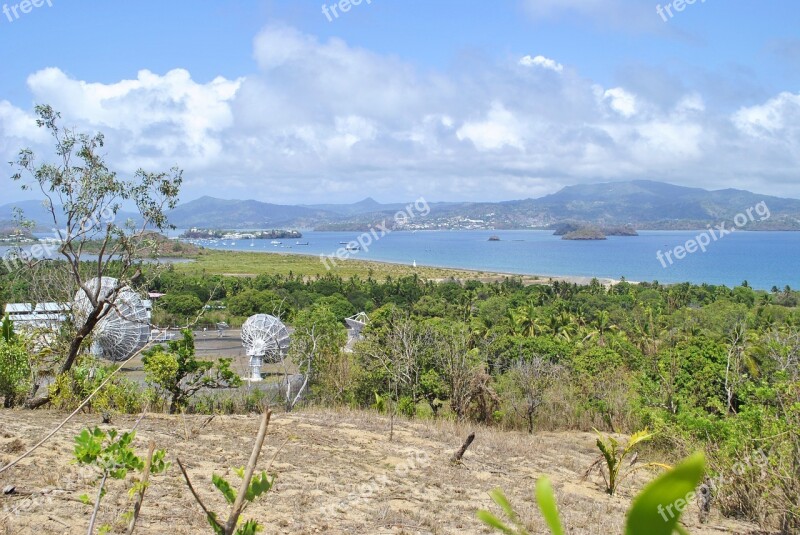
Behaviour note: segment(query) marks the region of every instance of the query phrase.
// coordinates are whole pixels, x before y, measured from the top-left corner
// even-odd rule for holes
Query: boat
[[[283,243],[280,241],[276,240],[272,240],[271,243],[273,245],[280,245]]]
[[[350,251],[358,251],[360,250],[360,246],[358,245],[347,245],[345,248],[345,250]]]
[[[295,245],[302,246],[308,246],[309,244],[309,242],[299,242],[299,241],[295,243]]]

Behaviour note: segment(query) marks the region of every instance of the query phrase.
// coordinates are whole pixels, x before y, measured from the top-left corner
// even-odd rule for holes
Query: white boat
[[[280,245],[283,243],[280,241],[276,240],[272,240],[271,243],[273,245]]]

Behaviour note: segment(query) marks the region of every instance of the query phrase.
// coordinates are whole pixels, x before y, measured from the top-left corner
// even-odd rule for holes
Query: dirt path
[[[534,533],[547,533],[534,504],[532,492],[536,478],[547,473],[554,483],[563,517],[574,534],[621,534],[624,515],[635,489],[626,486],[617,498],[605,495],[597,480],[582,481],[582,475],[595,458],[594,437],[587,433],[542,433],[535,436],[477,428],[477,439],[466,455],[464,466],[452,466],[448,459],[471,429],[448,422],[396,422],[394,442],[388,441],[388,420],[371,412],[313,410],[299,413],[274,415],[259,465],[263,469],[281,444],[285,443],[272,468],[278,475],[273,491],[245,511],[244,518],[255,518],[267,526],[264,533],[399,534],[443,534],[492,533],[475,519],[475,510],[492,507],[487,492],[500,485]],[[71,463],[74,436],[84,427],[99,424],[99,415],[76,416],[51,442],[9,472],[0,475],[0,488],[15,485],[18,495],[0,497],[0,535],[84,534],[91,510],[77,499],[82,493],[96,493],[85,470]],[[168,458],[181,457],[199,493],[211,508],[226,517],[226,503],[210,482],[212,471],[221,474],[234,484],[239,482],[230,467],[245,465],[258,425],[258,416],[218,416],[201,429],[205,416],[148,415],[139,425],[135,445],[141,454],[151,438],[168,451]],[[166,474],[153,477],[142,511],[136,534],[189,534],[212,533],[201,512],[186,488],[175,465]],[[32,444],[65,416],[54,412],[0,411],[0,463],[6,463]],[[123,487],[115,481],[103,502],[99,522],[111,524],[118,534],[131,504]],[[696,523],[697,511],[693,506],[686,515],[691,534],[749,533],[751,527],[712,516],[711,524],[701,527]],[[129,429],[137,418],[121,415],[112,422],[119,430]],[[632,483],[638,489],[648,476]]]

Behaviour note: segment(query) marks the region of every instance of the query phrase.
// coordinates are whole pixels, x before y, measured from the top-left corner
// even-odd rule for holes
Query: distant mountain
[[[384,211],[397,210],[404,208],[404,204],[381,204],[369,196],[363,200],[352,204],[329,204],[307,205],[300,205],[301,207],[328,212],[332,212],[344,216],[350,216],[366,214]]]
[[[657,229],[695,229],[730,220],[763,202],[771,216],[763,221],[749,222],[746,228],[752,230],[800,230],[800,200],[761,195],[742,190],[730,189],[711,191],[646,180],[631,181],[568,186],[553,194],[538,198],[502,202],[430,203],[430,214],[422,218],[417,210],[406,228],[423,229],[496,229],[553,228],[559,224],[593,225],[602,227],[629,226],[640,230]],[[406,207],[407,203],[381,204],[370,197],[353,204],[327,204],[294,206],[266,203],[254,200],[228,200],[209,197],[202,197],[180,205],[169,213],[169,222],[179,228],[238,229],[276,229],[363,230],[383,221],[393,224],[394,214]],[[11,208],[15,205],[23,208],[27,217],[43,224],[45,228],[52,226],[42,205],[36,200],[0,206],[0,221],[11,219]]]
[[[169,213],[169,222],[179,228],[189,228],[193,227],[231,229],[268,229],[281,227],[308,228],[321,220],[338,219],[340,215],[330,211],[313,208],[266,203],[254,200],[226,200],[206,196],[180,205]]]
[[[21,208],[24,219],[35,223],[37,232],[46,232],[52,229],[54,225],[53,218],[49,210],[41,200],[28,200],[0,205],[0,227],[10,227],[15,226],[14,221],[14,208]],[[116,219],[121,223],[129,219],[136,221],[141,221],[141,217],[137,213],[120,210],[117,214]],[[62,226],[65,221],[64,214],[61,205],[56,205],[56,213],[59,222]]]

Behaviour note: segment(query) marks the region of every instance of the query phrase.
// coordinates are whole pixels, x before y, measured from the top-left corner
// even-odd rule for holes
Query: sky
[[[183,201],[206,195],[287,204],[354,202],[370,196],[382,202],[403,202],[423,197],[429,201],[498,201],[542,196],[574,184],[646,179],[709,189],[739,188],[772,195],[800,198],[800,2],[793,0],[697,0],[692,3],[639,0],[352,0],[116,1],[37,0],[33,3],[0,0],[0,162],[10,162],[21,148],[30,148],[44,161],[50,157],[53,142],[35,125],[34,105],[49,104],[61,113],[63,125],[87,133],[103,132],[108,165],[125,177],[140,169],[163,172],[176,165],[184,170]],[[32,198],[9,180],[0,185],[0,203]]]

